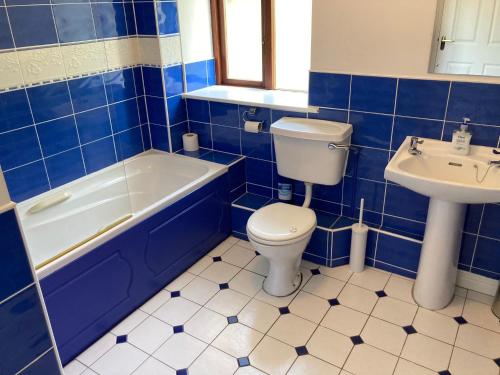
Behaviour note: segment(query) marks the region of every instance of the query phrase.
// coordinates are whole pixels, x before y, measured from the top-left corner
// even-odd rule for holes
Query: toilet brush
[[[350,252],[350,259],[349,264],[351,271],[356,272],[362,272],[364,269],[365,256],[368,232],[368,226],[363,223],[364,200],[362,197],[360,204],[360,210],[359,219],[358,223],[352,225],[351,245]]]

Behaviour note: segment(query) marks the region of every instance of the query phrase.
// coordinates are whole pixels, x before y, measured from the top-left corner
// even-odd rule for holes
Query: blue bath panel
[[[68,265],[41,280],[41,284],[62,362],[67,363],[161,289],[229,235],[231,226],[228,185],[228,178],[225,174],[121,234],[115,237]]]

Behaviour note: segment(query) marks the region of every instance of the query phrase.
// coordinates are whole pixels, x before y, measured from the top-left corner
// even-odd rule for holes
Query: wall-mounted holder
[[[252,107],[248,110],[243,112],[242,118],[244,122],[244,130],[247,132],[254,133],[258,133],[262,131],[262,128],[263,122],[255,121],[250,120],[249,117],[250,115],[251,117],[255,116],[257,108],[256,107]]]

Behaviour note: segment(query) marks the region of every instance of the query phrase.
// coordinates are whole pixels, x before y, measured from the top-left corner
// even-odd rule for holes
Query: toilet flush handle
[[[349,150],[350,146],[347,144],[343,144],[329,143],[328,146],[329,149],[332,150],[341,150],[345,151]]]

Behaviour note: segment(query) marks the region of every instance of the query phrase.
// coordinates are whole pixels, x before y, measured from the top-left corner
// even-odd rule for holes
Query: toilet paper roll
[[[198,135],[195,133],[187,133],[182,136],[183,142],[183,147],[185,151],[189,151],[190,152],[199,150]]]
[[[262,131],[262,122],[252,121],[245,121],[244,128],[246,132],[254,133],[258,133]]]

